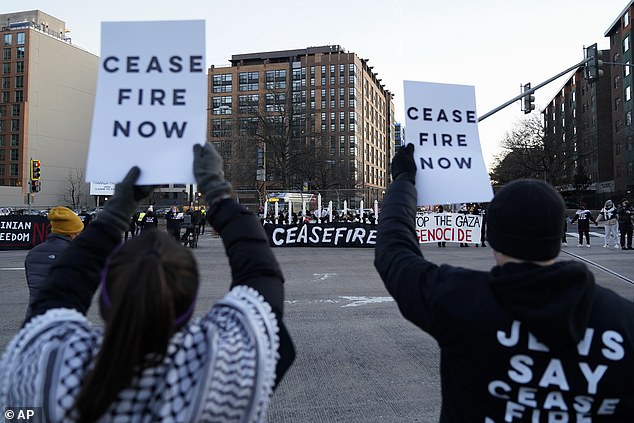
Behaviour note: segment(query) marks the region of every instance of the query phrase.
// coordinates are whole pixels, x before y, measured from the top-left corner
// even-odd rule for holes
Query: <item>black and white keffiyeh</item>
[[[266,414],[274,383],[276,363],[278,359],[278,325],[270,307],[254,289],[238,285],[233,289],[204,316],[191,322],[172,337],[165,356],[160,365],[148,368],[134,378],[128,387],[120,392],[116,400],[99,421],[106,422],[261,422],[266,420]],[[11,341],[0,362],[0,407],[42,407],[45,422],[74,421],[73,403],[79,391],[84,374],[89,370],[102,341],[102,330],[93,326],[81,313],[68,309],[54,309],[31,320]]]

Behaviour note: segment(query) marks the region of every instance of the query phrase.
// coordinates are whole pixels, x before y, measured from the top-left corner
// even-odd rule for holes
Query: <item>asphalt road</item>
[[[274,395],[269,414],[269,422],[344,422],[348,423],[387,422],[432,422],[438,420],[440,403],[439,356],[435,341],[402,318],[373,268],[373,249],[286,248],[274,250],[286,277],[285,320],[296,344],[297,359]],[[0,349],[4,348],[18,329],[23,318],[28,297],[23,266],[26,251],[0,251]],[[592,237],[592,248],[578,248],[572,232],[561,259],[588,259],[606,268],[594,270],[598,282],[614,290],[627,299],[634,301],[634,285],[624,279],[634,280],[634,251],[609,250],[602,248],[602,238]],[[195,314],[203,314],[211,304],[225,293],[231,277],[221,241],[207,233],[201,236],[199,247],[193,250],[199,261],[203,281]],[[441,249],[430,243],[421,247],[428,260],[484,270],[493,267],[491,248],[461,248],[456,245]],[[98,324],[99,319],[94,306],[88,314]]]

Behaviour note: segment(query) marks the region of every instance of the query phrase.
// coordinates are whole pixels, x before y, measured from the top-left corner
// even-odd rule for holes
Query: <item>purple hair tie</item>
[[[102,269],[100,279],[100,287],[102,303],[106,306],[107,309],[111,309],[112,305],[106,288],[107,271],[113,257],[121,248],[125,244],[122,242],[115,247],[107,258]],[[185,312],[175,319],[174,326],[177,327],[184,323],[190,318],[194,311],[197,297],[197,292],[193,298],[191,304]]]

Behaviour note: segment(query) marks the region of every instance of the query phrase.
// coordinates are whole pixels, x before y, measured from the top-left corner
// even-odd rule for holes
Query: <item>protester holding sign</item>
[[[381,213],[375,253],[375,265],[389,292],[395,299],[404,317],[434,337],[441,348],[442,422],[595,422],[633,422],[634,416],[634,304],[607,289],[595,284],[594,277],[583,263],[571,261],[555,261],[559,252],[566,206],[560,194],[544,181],[521,180],[510,183],[497,193],[489,205],[487,237],[497,265],[489,272],[429,263],[421,253],[415,230],[416,202],[416,166],[413,155],[413,146],[409,145],[395,155],[392,165],[393,182],[388,188]]]
[[[224,180],[221,158],[210,144],[194,147],[194,175],[210,206],[208,219],[223,239],[233,275],[230,292],[204,315],[190,322],[195,307],[199,280],[198,268],[193,255],[165,231],[147,231],[121,245],[121,238],[139,202],[150,194],[151,188],[134,185],[141,171],[133,167],[116,190],[97,220],[71,244],[59,258],[34,304],[26,324],[9,345],[0,365],[0,406],[25,405],[42,408],[42,421],[172,421],[176,422],[219,421],[264,422],[271,393],[294,359],[294,347],[283,323],[283,276],[261,226],[252,214],[230,197],[231,185]],[[101,287],[100,310],[105,322],[103,333],[86,319],[85,315],[97,286]]]

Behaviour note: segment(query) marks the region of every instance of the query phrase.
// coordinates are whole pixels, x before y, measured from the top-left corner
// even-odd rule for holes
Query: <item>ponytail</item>
[[[102,302],[102,310],[106,321],[103,340],[92,369],[86,375],[75,403],[79,422],[93,422],[105,413],[121,391],[130,385],[133,379],[147,368],[157,365],[163,360],[171,337],[177,328],[175,324],[177,314],[187,309],[195,296],[198,275],[196,265],[188,251],[181,247],[170,236],[168,246],[184,250],[191,259],[183,262],[179,253],[174,258],[161,251],[160,241],[164,241],[160,231],[149,231],[149,235],[135,238],[152,238],[155,244],[152,249],[133,247],[131,241],[115,255],[107,271],[107,283],[102,285],[106,299],[111,305]],[[191,262],[194,268],[194,284],[190,283],[192,279]]]

